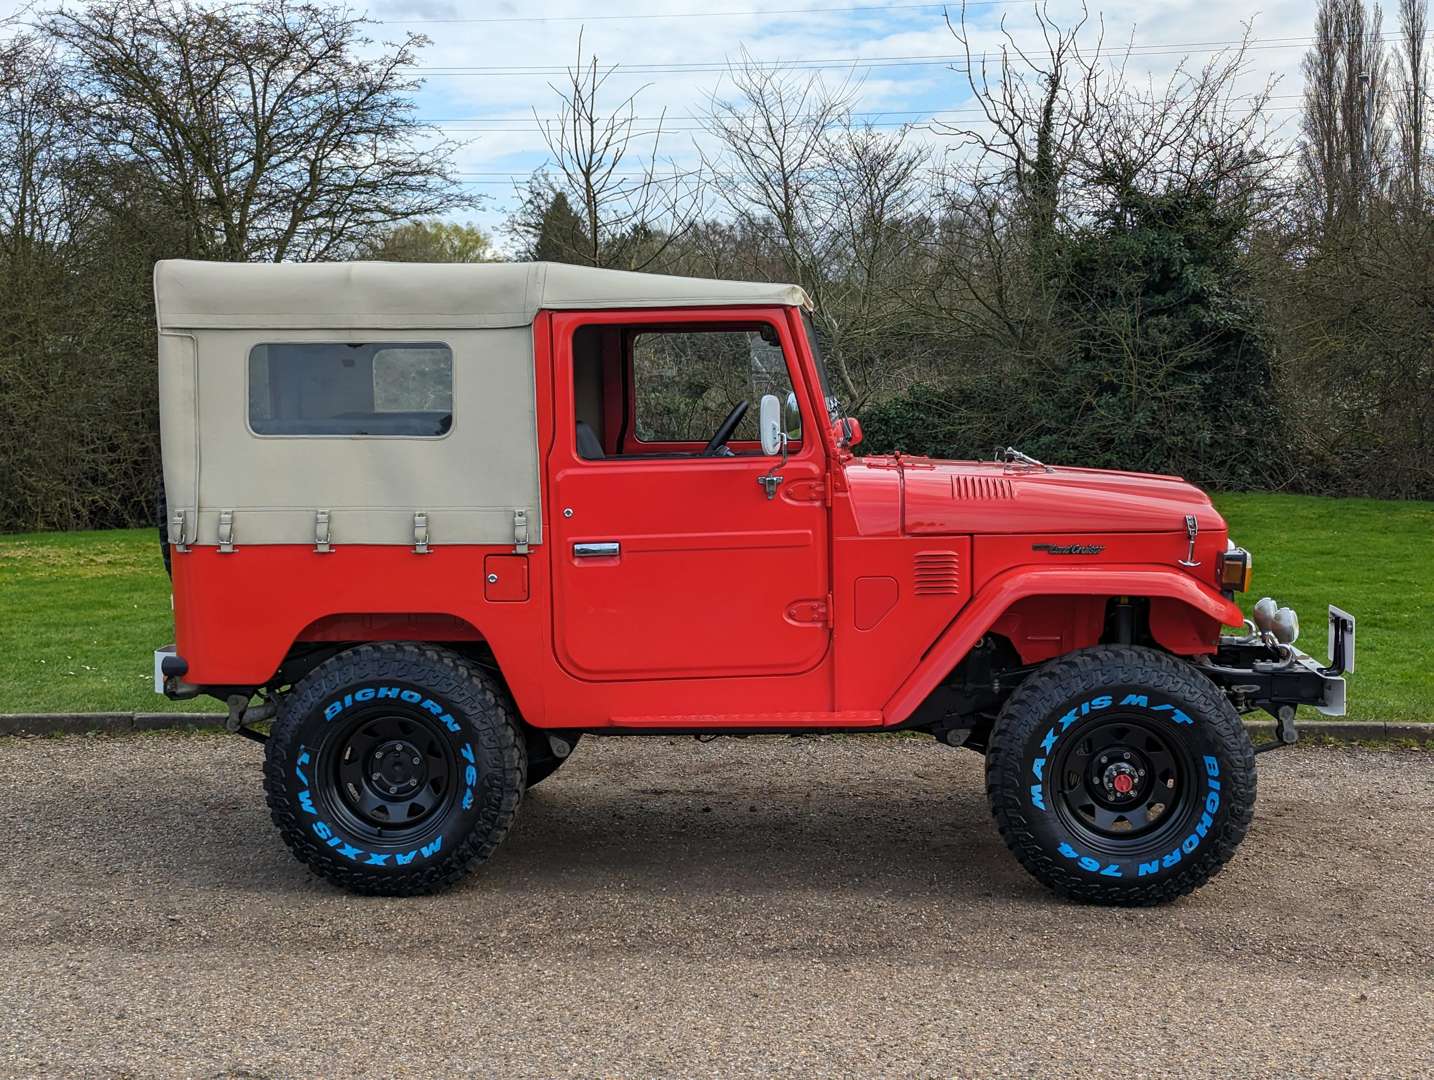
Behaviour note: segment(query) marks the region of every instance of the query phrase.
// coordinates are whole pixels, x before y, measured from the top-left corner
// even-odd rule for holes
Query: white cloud
[[[686,162],[695,160],[693,119],[721,80],[721,72],[677,70],[650,73],[627,69],[634,65],[721,65],[743,47],[761,61],[954,55],[961,51],[937,8],[894,7],[845,13],[822,9],[854,5],[855,0],[716,0],[739,14],[711,15],[714,0],[667,0],[660,10],[677,18],[628,20],[595,18],[590,3],[544,2],[543,21],[485,22],[422,22],[426,19],[531,17],[535,8],[508,3],[462,5],[441,0],[396,0],[372,6],[369,14],[386,22],[385,30],[413,29],[434,38],[423,58],[424,68],[524,67],[563,68],[576,62],[580,31],[584,56],[619,68],[609,83],[611,105],[637,90],[639,116],[668,115],[664,152]],[[447,125],[451,134],[474,140],[461,157],[465,173],[528,173],[547,157],[530,114],[554,115],[558,97],[548,85],[562,75],[453,73],[428,72],[421,100],[424,116],[445,121],[471,117],[480,122]],[[1106,47],[1162,46],[1134,57],[1129,71],[1163,80],[1186,53],[1197,65],[1210,55],[1212,43],[1239,40],[1251,15],[1247,5],[1229,0],[1171,0],[1156,4],[1116,0],[1091,15],[1091,41],[1098,21],[1103,19]],[[882,121],[892,123],[962,106],[967,95],[962,75],[939,64],[877,67],[865,73],[855,106],[860,112],[894,111]],[[1313,27],[1310,0],[1278,0],[1253,18],[1258,45],[1279,45],[1253,49],[1247,83],[1251,91],[1273,75],[1285,79],[1280,93],[1299,93],[1298,66],[1303,50],[1284,38],[1308,39]],[[1039,30],[1029,5],[974,6],[970,13],[973,49],[998,47],[1001,21],[1020,45],[1040,49]],[[491,199],[479,219],[491,226],[500,222],[513,197],[506,176],[469,176]],[[1081,9],[1073,0],[1055,0],[1050,9],[1058,20],[1076,17]],[[617,0],[601,14],[654,9],[635,0]],[[801,14],[750,15],[762,10],[818,9]],[[840,80],[845,72],[828,69],[826,77]],[[495,124],[490,118],[518,118]]]
[[[419,96],[420,114],[441,124],[450,136],[474,140],[461,154],[461,168],[490,199],[478,219],[496,227],[514,198],[507,174],[525,174],[542,164],[546,154],[531,114],[554,115],[558,98],[548,84],[562,80],[561,74],[456,72],[465,68],[563,68],[577,62],[580,31],[584,55],[619,68],[608,84],[610,104],[637,90],[639,116],[668,115],[664,151],[689,164],[696,157],[692,117],[719,83],[721,72],[682,70],[647,72],[628,69],[636,65],[722,64],[744,47],[761,61],[869,57],[952,55],[960,51],[937,7],[914,7],[906,0],[881,9],[871,0],[621,0],[595,7],[587,0],[482,0],[374,0],[367,13],[381,22],[373,36],[386,40],[411,29],[433,39],[421,58],[426,81]],[[1103,21],[1108,48],[1132,38],[1138,46],[1169,46],[1136,56],[1129,70],[1163,79],[1187,51],[1196,64],[1210,55],[1209,43],[1235,41],[1252,18],[1257,39],[1246,84],[1252,90],[1272,75],[1284,77],[1280,94],[1299,94],[1298,66],[1314,20],[1311,0],[1275,0],[1257,14],[1237,0],[1112,0],[1090,16]],[[855,107],[860,112],[895,111],[883,121],[894,122],[961,107],[966,95],[963,76],[939,64],[877,67],[865,74]],[[996,47],[1001,20],[1021,45],[1042,47],[1031,5],[1012,2],[970,8],[973,48]],[[1060,21],[1079,16],[1080,0],[1050,0],[1049,11]],[[672,18],[619,19],[603,17],[634,11],[679,16]],[[19,9],[19,0],[0,0],[0,11]],[[829,9],[864,4],[869,10],[842,12]],[[1288,109],[1298,102],[1291,96],[1273,104]],[[829,69],[826,77],[840,80],[845,72]]]

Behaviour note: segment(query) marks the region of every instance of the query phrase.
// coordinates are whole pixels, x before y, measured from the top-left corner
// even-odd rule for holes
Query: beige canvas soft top
[[[550,264],[237,264],[171,260],[156,264],[161,441],[171,537],[178,545],[214,545],[240,553],[249,545],[308,544],[321,553],[348,544],[427,545],[541,543],[542,530],[532,322],[538,311],[699,306],[810,306],[806,294],[797,286],[681,278]],[[250,357],[276,343],[369,345],[415,343],[446,348],[452,355],[452,413],[441,437],[257,433],[250,421]]]
[[[805,292],[795,285],[701,279],[590,268],[557,263],[434,264],[365,262],[296,264],[248,264],[165,259],[154,270],[159,329],[240,328],[492,328],[530,325],[539,310],[745,305],[812,306]]]

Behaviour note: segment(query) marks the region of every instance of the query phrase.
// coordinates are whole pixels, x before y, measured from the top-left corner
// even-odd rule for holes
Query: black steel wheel
[[[1025,868],[1058,894],[1078,900],[1117,904],[1149,904],[1171,900],[1204,884],[1233,855],[1251,820],[1255,796],[1254,751],[1237,714],[1218,687],[1189,663],[1149,648],[1100,645],[1053,661],[1027,678],[1005,704],[992,731],[987,757],[987,791],[1002,836]]]
[[[420,836],[426,824],[439,820],[459,791],[459,758],[442,725],[432,715],[380,706],[359,712],[333,731],[318,749],[316,757],[335,773],[319,790],[333,813],[345,819],[355,830],[376,840],[397,835]]]
[[[317,874],[354,892],[395,895],[431,892],[450,884],[490,855],[511,825],[525,785],[526,753],[519,726],[500,683],[445,650],[406,644],[365,645],[334,656],[302,679],[285,698],[266,746],[265,785],[272,817],[292,852]]]
[[[1056,793],[1055,805],[1065,824],[1093,849],[1117,855],[1134,839],[1154,840],[1158,834],[1177,831],[1189,821],[1197,790],[1197,765],[1188,745],[1139,712],[1121,712],[1090,718],[1067,734],[1050,765]]]

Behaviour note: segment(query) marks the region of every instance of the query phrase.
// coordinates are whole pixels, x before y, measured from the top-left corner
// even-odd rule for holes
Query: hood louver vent
[[[959,565],[957,553],[950,551],[922,551],[914,555],[914,591],[916,595],[953,595],[959,593]]]
[[[977,476],[959,474],[951,477],[953,499],[960,501],[985,501],[1008,500],[1013,497],[1012,485],[1009,480],[997,477]]]

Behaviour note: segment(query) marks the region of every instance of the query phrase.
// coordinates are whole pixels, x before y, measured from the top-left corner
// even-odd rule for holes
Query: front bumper
[[[1326,716],[1346,715],[1346,673],[1355,670],[1355,619],[1332,604],[1329,608],[1328,643],[1330,662],[1325,666],[1292,645],[1282,645],[1251,627],[1248,636],[1223,636],[1215,657],[1203,666],[1206,673],[1226,690],[1239,710],[1264,709],[1284,724],[1293,724],[1294,711],[1299,705],[1311,706]]]

